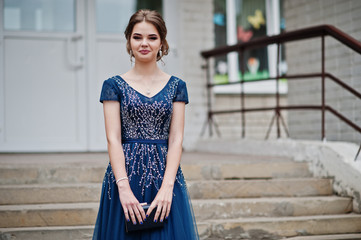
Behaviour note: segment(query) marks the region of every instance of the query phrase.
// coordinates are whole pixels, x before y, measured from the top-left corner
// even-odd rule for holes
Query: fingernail
[[[168,219],[168,216],[166,216],[165,219]]]
[[[130,222],[130,219],[127,219],[127,222]]]
[[[154,220],[155,224],[157,221],[158,220]]]
[[[160,222],[163,222],[163,220],[160,220]]]
[[[133,225],[136,225],[136,222],[133,222]]]
[[[144,222],[140,222],[141,226],[143,223]]]
[[[150,216],[146,215],[146,219],[147,218]]]

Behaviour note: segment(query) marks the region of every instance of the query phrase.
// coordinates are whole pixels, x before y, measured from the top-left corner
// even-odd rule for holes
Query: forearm
[[[122,145],[121,141],[108,141],[108,149],[109,157],[115,179],[119,179],[127,176],[127,173],[125,167],[125,159]]]

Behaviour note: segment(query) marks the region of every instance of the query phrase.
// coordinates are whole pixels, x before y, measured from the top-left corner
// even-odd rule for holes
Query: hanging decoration
[[[261,10],[257,9],[256,11],[255,9],[255,15],[253,16],[251,15],[247,17],[248,22],[252,25],[252,27],[256,29],[260,29],[261,25],[265,25],[265,20],[264,18]]]

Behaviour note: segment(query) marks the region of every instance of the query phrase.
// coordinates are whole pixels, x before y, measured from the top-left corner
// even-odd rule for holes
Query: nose
[[[144,37],[141,43],[142,46],[147,46],[148,42],[147,44],[147,39],[145,38]]]

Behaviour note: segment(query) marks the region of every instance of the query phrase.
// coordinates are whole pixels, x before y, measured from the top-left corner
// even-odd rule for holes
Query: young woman
[[[100,98],[103,104],[106,134],[110,161],[103,182],[100,206],[93,236],[93,240],[139,239],[166,240],[178,239],[183,240],[199,239],[196,225],[184,178],[180,166],[184,126],[185,106],[188,102],[186,83],[177,77],[169,75],[159,69],[157,63],[167,53],[169,48],[166,39],[167,30],[161,15],[155,11],[145,10],[140,10],[133,14],[125,31],[125,35],[127,42],[127,50],[134,65],[128,72],[110,78],[104,81]],[[145,221],[164,222],[164,227],[126,233],[125,229],[126,221],[136,224],[144,225]],[[147,203],[151,206],[145,211],[140,203]],[[151,211],[155,211],[155,216],[150,218]]]

